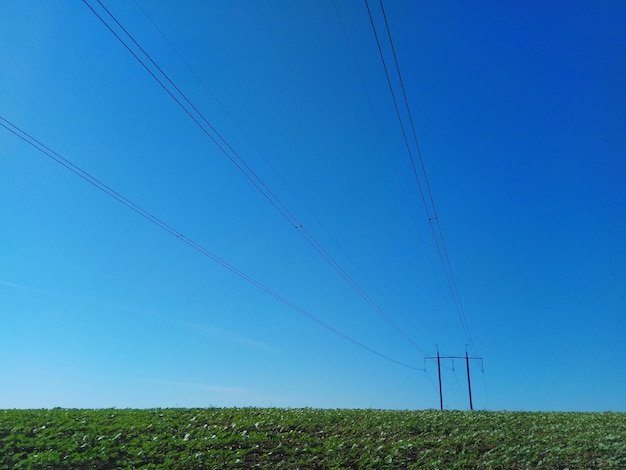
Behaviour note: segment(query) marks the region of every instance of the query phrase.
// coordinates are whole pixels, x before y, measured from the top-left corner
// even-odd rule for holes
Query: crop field
[[[0,468],[42,469],[47,468],[105,469],[110,468],[146,469],[184,468],[233,469],[237,468],[332,469],[519,469],[534,468],[557,469],[626,469],[626,413],[562,413],[342,410],[229,408],[202,409],[0,410]]]

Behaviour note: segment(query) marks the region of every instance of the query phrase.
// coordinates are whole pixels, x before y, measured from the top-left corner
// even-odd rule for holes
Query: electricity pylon
[[[438,372],[439,387],[440,405],[440,410],[443,410],[443,394],[442,390],[441,369],[441,359],[465,359],[466,364],[468,387],[470,410],[473,410],[472,392],[471,385],[470,371],[469,362],[471,360],[478,360],[482,361],[482,358],[478,357],[469,357],[466,347],[466,352],[465,356],[441,356],[439,352],[438,345],[437,347],[437,356],[427,357],[423,358],[426,360],[437,360]]]

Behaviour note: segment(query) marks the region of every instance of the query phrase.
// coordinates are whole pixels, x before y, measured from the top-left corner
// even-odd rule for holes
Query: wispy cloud
[[[222,340],[236,343],[273,352],[278,352],[271,345],[228,331],[210,326],[205,324],[192,322],[184,322],[185,325]]]
[[[159,318],[158,315],[153,312],[148,310],[114,302],[104,299],[92,298],[61,292],[48,290],[16,283],[0,279],[0,286],[4,286],[16,289],[34,293],[72,301],[86,302],[105,306],[119,310],[126,310],[157,318]],[[163,320],[168,320],[164,316]]]
[[[216,393],[248,393],[249,391],[245,388],[233,386],[226,386],[206,384],[191,382],[158,380],[138,379],[138,381],[155,385],[169,386],[183,388],[190,388],[207,392]]]
[[[37,290],[23,285],[18,284],[3,280],[0,280],[0,285],[4,285],[5,286],[23,290],[30,290],[35,291]]]
[[[271,352],[278,352],[275,348],[268,344],[236,333],[218,328],[202,323],[186,321],[181,321],[170,316],[161,314],[148,310],[127,305],[123,305],[113,302],[107,300],[83,298],[24,285],[0,279],[0,286],[5,286],[10,288],[22,290],[39,294],[100,304],[137,313],[148,316],[156,320],[167,322],[184,326],[211,336],[221,340]]]
[[[65,297],[61,294],[56,292],[51,291],[30,286],[28,286],[8,281],[4,280],[0,280],[0,285],[20,290],[51,296],[60,297]]]

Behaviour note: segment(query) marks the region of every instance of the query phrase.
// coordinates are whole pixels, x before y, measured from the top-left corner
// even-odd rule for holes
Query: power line
[[[474,354],[476,353],[471,333],[461,299],[456,280],[448,252],[432,193],[425,166],[423,157],[415,129],[414,123],[408,100],[393,41],[386,14],[383,3],[383,0],[379,0],[380,7],[382,12],[399,80],[413,136],[420,162],[425,183],[433,211],[433,216],[430,222],[435,222],[439,233],[441,244],[452,282],[453,292],[453,296],[457,299],[460,319],[470,346]]]
[[[387,33],[389,40],[393,56],[396,69],[401,87],[402,92],[409,119],[421,166],[426,188],[428,193],[433,213],[433,218],[437,220],[437,214],[432,193],[428,179],[420,146],[416,134],[412,116],[408,102],[405,86],[400,71],[396,53],[387,19],[382,0],[379,0],[380,6],[382,11]]]
[[[354,260],[346,250],[298,195],[263,152],[257,147],[250,137],[209,88],[188,62],[172,43],[140,4],[137,0],[133,0],[138,8],[172,50],[180,59],[201,85],[231,120],[256,151],[270,167],[291,193],[318,224],[327,234],[339,249],[375,289],[381,297],[388,302],[398,311],[381,290]],[[325,252],[319,254],[325,258],[329,253],[317,242],[308,231],[305,236],[311,236],[311,243]],[[335,4],[335,10],[347,41],[351,51],[351,47],[338,11]],[[413,342],[413,346],[427,354],[417,343]],[[365,88],[366,94],[372,110],[374,112],[373,106]],[[407,205],[411,208],[408,202],[408,198],[402,187]],[[380,123],[375,115],[376,122],[381,133]],[[353,58],[360,76],[360,72],[353,53]],[[394,163],[394,170],[398,179],[399,177]],[[387,147],[387,155],[392,161]],[[295,227],[302,231],[304,227]],[[410,342],[413,341],[410,337],[406,339]],[[404,331],[398,333],[404,336]],[[361,76],[361,82],[364,87],[363,81]],[[345,272],[341,267],[337,264],[341,270]],[[414,223],[417,225],[414,217]],[[335,261],[326,261],[331,263]],[[379,307],[371,307],[375,309]]]
[[[399,122],[407,152],[409,156],[413,173],[428,220],[438,254],[441,262],[449,289],[464,333],[472,351],[476,354],[473,340],[471,334],[450,260],[443,233],[428,180],[423,158],[417,137],[409,105],[390,30],[382,0],[379,0],[386,28],[387,34],[393,54],[396,71],[400,82],[402,93],[418,155],[420,161],[422,176],[425,184],[421,182],[405,126],[398,103],[379,37],[368,0],[364,0],[375,39],[395,109],[397,118]],[[425,194],[428,193],[428,199]]]
[[[410,203],[408,195],[401,180],[399,171],[395,162],[391,155],[388,143],[383,132],[380,120],[377,114],[363,77],[363,74],[359,65],[345,26],[335,0],[333,0],[334,8],[345,39],[362,86],[379,133],[381,137],[385,150],[385,152],[392,166],[394,173],[413,222],[416,231],[423,245],[427,246],[421,233],[413,205]],[[433,260],[429,251],[427,249],[426,253],[428,260],[435,273],[435,266]],[[438,277],[436,277],[436,281],[443,292],[443,287]]]
[[[420,371],[424,370],[392,358],[364,344],[320,319],[229,263],[154,215],[133,202],[112,188],[82,169],[5,118],[0,115],[1,126],[51,159],[87,182],[121,204],[125,206],[177,239],[247,282],[303,316],[325,328],[337,336],[383,359],[403,367]]]
[[[401,116],[401,115],[390,78],[385,58],[375,25],[370,7],[369,6],[368,0],[365,0],[365,4],[367,9],[370,21],[377,45],[382,64],[384,69],[388,84],[393,100],[395,110],[401,129],[406,149],[410,159],[414,176],[418,186],[420,194],[422,196],[423,206],[430,220],[430,211],[426,203],[426,200],[423,195],[422,185],[419,178],[413,155],[405,129]]]
[[[454,359],[465,359],[467,377],[469,404],[470,411],[474,409],[471,383],[470,364],[470,360],[477,360],[481,362],[481,369],[483,361],[481,357],[470,357],[466,349],[465,356],[444,356],[440,355],[438,345],[437,348],[437,356],[425,357],[424,362],[427,360],[436,360],[438,369],[439,387],[440,408],[442,411],[444,407],[442,381],[441,369],[443,366],[441,360],[444,359],[451,359],[453,364],[451,370],[454,371]],[[456,374],[453,374],[458,388],[455,390],[449,403],[454,399],[460,387]]]
[[[182,109],[202,131],[237,168],[287,221],[309,244],[348,284],[361,298],[407,342],[416,349],[425,354],[425,350],[418,345],[360,286],[302,224],[296,217],[272,191],[190,100],[115,17],[100,0],[96,0],[99,5],[139,50],[158,72],[160,79],[155,72],[114,29],[87,1],[83,0],[86,5],[107,28]],[[169,88],[167,84],[174,89]]]

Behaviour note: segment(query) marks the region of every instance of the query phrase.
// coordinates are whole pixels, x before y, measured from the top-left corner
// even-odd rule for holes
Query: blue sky
[[[304,228],[296,228],[285,219],[151,77],[83,2],[1,2],[0,116],[37,139],[103,183],[275,293],[363,345],[419,371],[386,360],[331,332],[213,261],[109,197],[6,130],[0,127],[0,407],[307,406],[313,407],[438,408],[437,367],[426,355],[463,355],[468,341],[447,283],[401,133],[365,4],[359,1],[237,2],[102,1],[102,2]],[[626,411],[626,317],[626,91],[626,8],[622,2],[386,2],[385,9],[416,132],[476,355],[485,359],[471,364],[476,409]],[[464,361],[444,360],[442,370],[445,408],[468,409]],[[300,235],[304,229],[418,348],[396,331]],[[394,64],[379,3],[369,1],[388,66]],[[119,31],[96,0],[88,0],[95,9]]]

